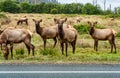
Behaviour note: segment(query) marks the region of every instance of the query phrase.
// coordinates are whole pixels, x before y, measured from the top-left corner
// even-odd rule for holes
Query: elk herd
[[[38,20],[34,19],[32,19],[34,23],[35,27],[35,30],[37,34],[41,37],[44,43],[44,48],[45,50],[46,46],[47,39],[53,39],[54,41],[54,43],[53,47],[54,49],[58,40],[59,40],[62,53],[63,55],[64,53],[64,46],[65,48],[66,56],[68,56],[68,52],[67,54],[68,48],[69,43],[72,47],[72,50],[73,54],[75,53],[77,37],[78,35],[77,31],[72,25],[68,24],[64,24],[67,20],[67,18],[61,19],[54,18],[55,25],[47,27],[41,27],[41,25],[42,19]],[[13,46],[14,48],[13,44],[22,43],[22,41],[25,45],[28,51],[28,55],[30,55],[31,50],[32,51],[32,55],[34,56],[34,52],[35,46],[31,43],[31,39],[33,34],[32,33],[29,29],[23,29],[12,27],[9,27],[5,28],[2,32],[1,30],[1,35],[0,39],[1,49],[5,59],[8,59],[9,51],[9,49],[8,45],[10,45],[11,58],[13,58]],[[111,46],[111,54],[113,51],[113,47],[115,50],[115,54],[116,52],[116,47],[115,40],[115,36],[117,32],[115,30],[111,29],[97,29],[94,27],[97,22],[92,22],[88,21],[87,23],[89,24],[90,28],[90,29],[89,33],[94,40],[94,48],[97,52],[98,48],[98,40],[108,40]],[[28,19],[25,15],[24,17],[18,20],[17,21],[17,25],[19,25],[23,23],[24,21],[26,25],[30,25],[28,23]],[[79,23],[80,21],[78,17],[75,21]]]

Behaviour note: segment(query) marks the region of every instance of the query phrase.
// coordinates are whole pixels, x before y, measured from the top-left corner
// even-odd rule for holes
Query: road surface
[[[1,64],[0,67],[0,78],[120,78],[120,65],[94,65],[78,64],[12,64],[14,65],[10,64],[9,65],[7,64]]]

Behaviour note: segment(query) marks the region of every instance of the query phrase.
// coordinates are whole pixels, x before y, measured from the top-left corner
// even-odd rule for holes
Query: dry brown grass
[[[30,29],[34,34],[34,37],[36,33],[35,30],[35,25],[33,21],[32,20],[33,18],[38,20],[43,19],[43,23],[42,21],[41,26],[53,26],[55,24],[53,19],[56,18],[63,18],[67,17],[69,22],[70,21],[71,21],[75,24],[77,24],[76,22],[76,18],[78,17],[82,19],[80,23],[83,24],[83,23],[87,23],[87,21],[98,21],[98,23],[99,25],[104,27],[107,28],[111,28],[116,30],[117,32],[120,31],[120,23],[119,19],[116,19],[112,21],[111,20],[110,18],[104,18],[104,16],[96,15],[90,15],[92,16],[88,15],[72,15],[58,14],[54,15],[50,14],[23,14],[25,13],[17,14],[11,14],[7,13],[6,16],[7,14],[8,18],[9,16],[12,21],[10,24],[6,25],[2,25],[1,28],[1,29],[5,29],[3,28],[11,26],[13,27],[20,28]],[[29,25],[27,27],[25,24],[21,25],[17,25],[16,22],[17,22],[16,19],[18,19],[22,17],[25,17],[23,16],[27,16]],[[85,37],[84,39],[78,38],[82,40],[78,40],[78,41],[80,45],[89,46],[92,44],[88,42],[88,39],[87,41]]]

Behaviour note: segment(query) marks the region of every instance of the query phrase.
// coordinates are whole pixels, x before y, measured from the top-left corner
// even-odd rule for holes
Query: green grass
[[[103,63],[101,64],[106,63],[120,63],[120,53],[119,46],[120,41],[118,37],[116,42],[117,48],[117,54],[111,53],[110,52],[110,43],[109,45],[108,41],[99,41],[98,52],[94,51],[93,48],[93,40],[89,34],[82,34],[78,36],[78,39],[82,39],[84,41],[79,41],[79,40],[77,41],[76,50],[75,54],[72,53],[72,49],[70,45],[69,44],[68,53],[68,57],[65,56],[65,51],[63,56],[62,54],[61,51],[59,44],[60,45],[58,42],[55,48],[53,48],[53,40],[47,40],[47,45],[45,51],[43,48],[43,42],[40,36],[38,35],[34,35],[32,39],[32,44],[36,45],[35,46],[35,56],[32,56],[32,51],[31,53],[28,57],[28,53],[26,47],[25,48],[24,44],[20,44],[20,45],[18,44],[14,45],[14,49],[13,53],[14,58],[12,59],[10,55],[12,54],[9,54],[9,60],[7,61],[5,61],[3,55],[1,51],[0,54],[0,63],[98,63],[96,64]],[[78,44],[81,42],[82,42],[82,44]]]
[[[119,44],[120,40],[117,40],[116,43],[118,45],[117,48],[117,54],[111,53],[110,52],[110,46],[108,42],[107,41],[105,42],[99,42],[98,51],[99,52],[94,51],[93,48],[93,39],[91,39],[91,37],[87,34],[82,34],[84,35],[80,35],[79,34],[78,39],[81,39],[84,37],[82,45],[78,43],[81,41],[78,40],[76,47],[76,51],[74,55],[72,52],[72,49],[70,45],[69,44],[68,53],[68,57],[65,56],[65,51],[63,56],[62,54],[61,51],[59,44],[59,42],[56,46],[56,48],[53,48],[53,40],[49,40],[47,41],[47,45],[45,51],[43,48],[43,42],[40,36],[39,38],[39,35],[35,35],[32,39],[32,44],[36,45],[35,46],[35,56],[32,56],[32,51],[31,53],[28,57],[28,53],[26,47],[25,48],[24,44],[17,45],[17,44],[13,46],[15,47],[13,53],[14,58],[12,59],[10,55],[12,54],[9,54],[9,60],[7,61],[5,61],[2,53],[0,51],[0,63],[98,63],[96,64],[101,63],[120,63],[120,55],[119,46],[120,48]],[[87,45],[86,44],[86,43],[90,44],[89,46]]]
[[[97,52],[92,49],[94,48],[78,48],[77,46],[76,51],[76,53],[74,54],[72,53],[71,48],[69,48],[68,55],[68,57],[67,57],[64,55],[62,55],[60,49],[55,49],[49,48],[45,50],[41,49],[35,51],[35,56],[32,56],[32,53],[29,57],[27,54],[27,51],[23,49],[16,49],[14,52],[14,57],[12,60],[9,54],[9,61],[3,62],[5,61],[3,57],[3,55],[4,54],[0,53],[0,62],[3,63],[27,63],[25,62],[30,63],[120,63],[120,51],[117,51],[117,54],[111,53],[110,54],[110,50],[109,48],[103,49],[105,48],[101,49],[100,47],[98,52]]]

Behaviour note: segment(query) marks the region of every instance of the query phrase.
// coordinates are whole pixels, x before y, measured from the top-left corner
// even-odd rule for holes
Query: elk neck
[[[63,26],[59,26],[61,27],[58,27],[58,32],[61,40],[62,39],[64,38],[64,35]]]
[[[91,27],[89,32],[91,36],[92,34],[93,36],[94,31],[95,31],[94,27]]]
[[[42,29],[40,26],[40,24],[36,24],[36,32],[41,35]]]

